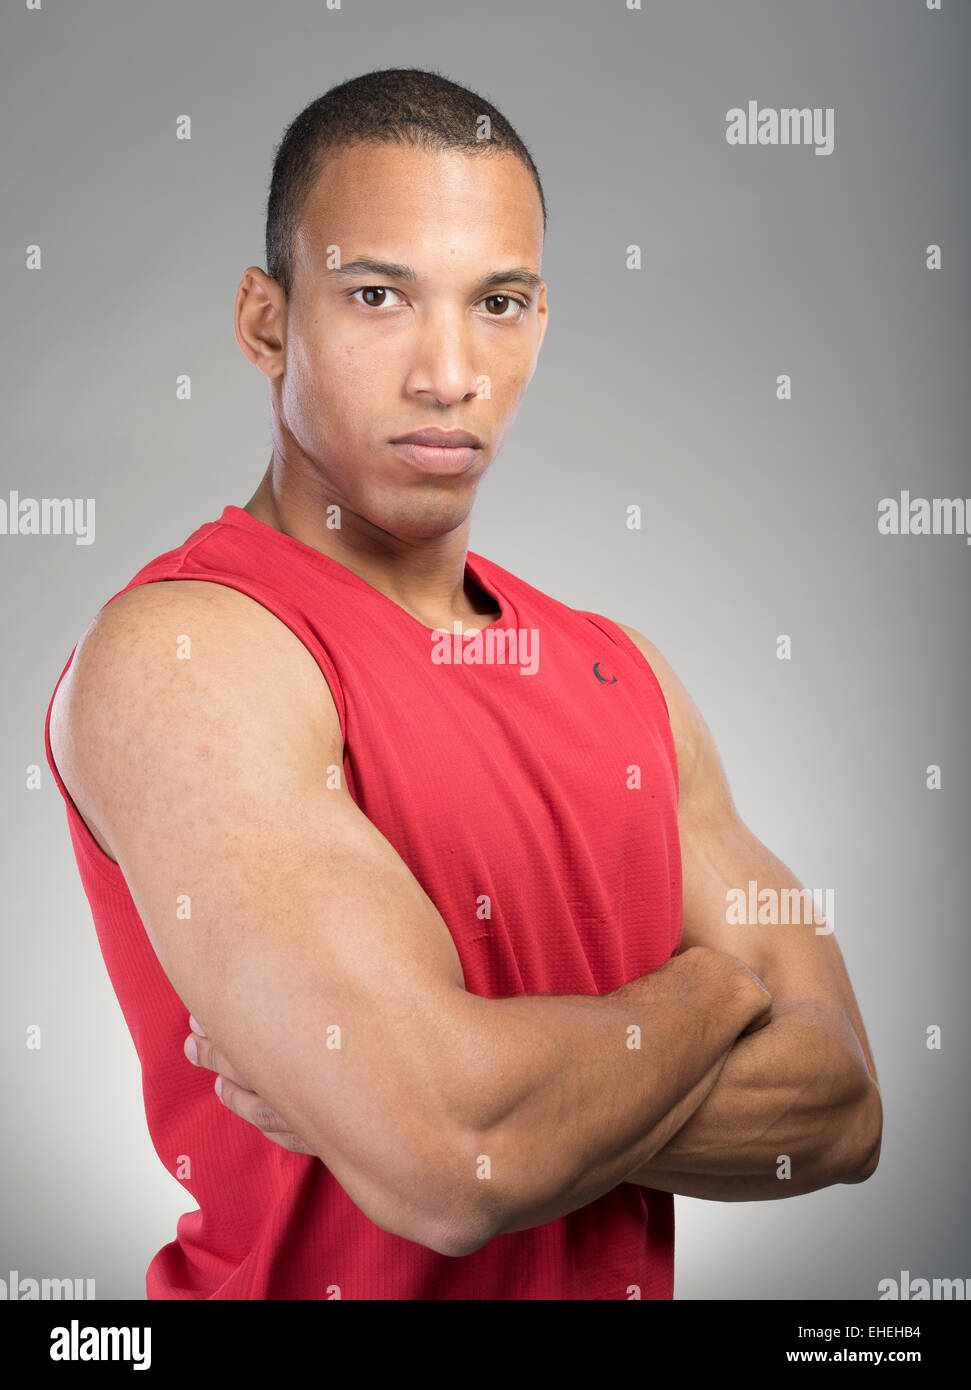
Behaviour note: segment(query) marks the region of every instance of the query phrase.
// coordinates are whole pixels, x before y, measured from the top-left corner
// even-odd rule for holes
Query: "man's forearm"
[[[880,1097],[857,1038],[846,1018],[813,1005],[786,1007],[767,1027],[737,1041],[720,1069],[717,1081],[677,1134],[628,1180],[634,1183],[684,1195],[727,1201],[767,1200],[802,1194],[836,1182],[858,1181],[869,1175],[879,1153]]]
[[[756,977],[731,956],[699,947],[674,958],[658,970],[604,997],[525,997],[476,1001],[483,1014],[479,1046],[489,1050],[478,1066],[479,1085],[466,1110],[466,1130],[477,1153],[469,1155],[468,1200],[480,1215],[484,1238],[545,1223],[594,1201],[649,1161],[686,1122],[710,1092],[736,1038],[765,1013],[770,997]]]

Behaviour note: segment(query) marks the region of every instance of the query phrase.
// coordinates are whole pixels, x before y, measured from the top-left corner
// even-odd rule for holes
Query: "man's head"
[[[244,274],[236,300],[236,329],[240,345],[271,381],[276,467],[286,469],[288,486],[319,506],[334,500],[364,524],[405,541],[428,539],[451,532],[467,518],[481,476],[503,442],[533,371],[546,326],[545,287],[539,278],[547,211],[535,165],[508,122],[487,101],[432,72],[391,69],[350,80],[314,102],[293,121],[277,150],[268,205],[266,235],[268,275],[252,266]],[[470,432],[482,446],[454,460],[452,473],[424,471],[431,460],[392,443],[402,435],[428,426]]]

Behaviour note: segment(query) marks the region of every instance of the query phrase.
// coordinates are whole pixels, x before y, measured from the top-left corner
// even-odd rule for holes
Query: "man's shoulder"
[[[299,747],[308,760],[319,750],[339,761],[341,730],[339,715],[312,655],[290,630],[261,605],[228,586],[196,580],[144,584],[124,591],[102,609],[82,636],[50,706],[51,751],[61,777],[93,836],[108,855],[115,858],[109,841],[119,806],[142,799],[160,768],[203,759],[226,772],[243,749],[247,760],[265,759]]]
[[[272,633],[282,626],[267,610],[243,593],[225,584],[196,579],[167,578],[133,583],[102,606],[78,642],[71,670],[103,665],[109,661],[125,664],[127,659],[136,660],[145,646],[171,640],[174,646],[173,623],[184,646],[191,645],[191,627],[198,631],[213,627],[229,638],[240,636],[249,637],[262,626]]]
[[[656,645],[640,631],[615,619],[616,624],[638,649],[650,667],[662,691],[667,707],[678,760],[680,782],[683,794],[687,792],[694,779],[694,774],[711,740],[711,734],[699,710],[671,664]]]
[[[289,718],[297,708],[320,707],[322,694],[319,668],[301,641],[274,615],[245,594],[223,584],[196,580],[172,580],[140,584],[121,592],[100,610],[78,643],[51,707],[52,741],[57,734],[65,757],[88,741],[109,742],[113,731],[126,742],[136,740],[139,722],[151,707],[170,708],[184,717],[191,704],[186,691],[195,690],[199,706],[206,704],[206,691],[217,706],[225,689],[241,702],[259,703],[273,720]]]
[[[626,634],[646,659],[662,687],[669,704],[668,687],[670,687],[672,696],[677,696],[675,686],[680,684],[672,668],[655,644],[638,630],[616,619],[610,620]]]

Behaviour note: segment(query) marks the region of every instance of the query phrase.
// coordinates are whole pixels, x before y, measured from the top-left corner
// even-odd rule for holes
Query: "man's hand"
[[[268,1139],[291,1152],[305,1154],[315,1157],[311,1148],[268,1103],[255,1092],[250,1083],[239,1074],[225,1057],[221,1056],[206,1035],[201,1025],[190,1014],[189,1023],[191,1031],[184,1044],[185,1055],[192,1064],[218,1073],[214,1087],[215,1093],[223,1105],[239,1117],[259,1129]]]
[[[765,996],[765,1003],[763,1011],[756,1016],[738,1036],[743,1038],[764,1028],[773,1020],[773,999],[764,983],[755,972],[743,959],[728,952],[722,952],[762,990]],[[690,944],[682,940],[681,950],[690,949]]]

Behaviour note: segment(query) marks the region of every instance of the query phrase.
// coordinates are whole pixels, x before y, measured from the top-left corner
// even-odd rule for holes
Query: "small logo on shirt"
[[[616,683],[618,677],[602,675],[599,669],[600,663],[599,661],[594,663],[593,672],[597,679],[602,683],[610,684],[611,683]]]

